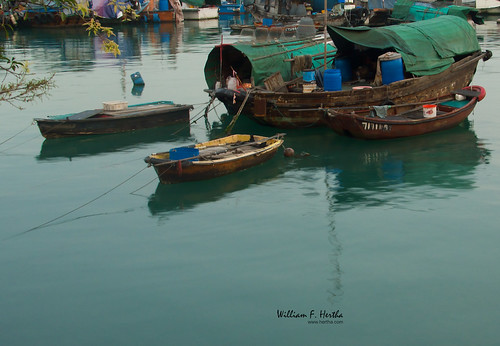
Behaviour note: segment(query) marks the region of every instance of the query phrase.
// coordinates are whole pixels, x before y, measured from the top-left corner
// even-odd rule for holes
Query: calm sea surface
[[[222,136],[229,121],[222,105],[189,127],[180,126],[115,135],[45,141],[31,119],[101,107],[102,101],[125,100],[130,104],[164,100],[196,105],[190,117],[197,120],[208,100],[203,70],[209,51],[223,38],[226,43],[240,38],[230,34],[227,21],[125,27],[114,29],[123,54],[116,59],[101,52],[99,41],[79,29],[18,31],[2,42],[8,54],[30,62],[31,71],[42,77],[54,72],[57,86],[44,100],[19,110],[7,104],[0,104],[0,345],[323,345],[498,345],[500,266],[500,163],[500,27],[494,17],[476,28],[482,49],[493,51],[493,59],[479,64],[473,83],[485,87],[487,94],[466,123],[449,131],[407,139],[375,142],[341,137],[326,129],[286,130],[285,144],[299,154],[294,158],[284,158],[282,150],[266,164],[238,173],[209,181],[167,186],[159,184],[153,168],[147,168],[143,158],[151,153]],[[284,131],[259,125],[241,116],[232,132],[270,135]],[[142,92],[134,90],[130,75],[139,70],[146,84]]]

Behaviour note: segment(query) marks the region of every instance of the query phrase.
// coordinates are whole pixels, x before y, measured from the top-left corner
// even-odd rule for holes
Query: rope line
[[[48,221],[37,226],[31,228],[17,235],[17,236],[28,233],[37,229],[39,229],[48,225],[84,207],[103,197],[127,182],[136,176],[143,171],[149,167],[147,166],[146,166],[131,176],[112,188],[98,196],[87,202],[61,215]]]
[[[2,145],[8,141],[12,139],[18,135],[25,131],[32,126],[33,126],[34,123],[32,122],[31,124],[17,133],[12,136],[1,142],[0,141],[0,145]]]

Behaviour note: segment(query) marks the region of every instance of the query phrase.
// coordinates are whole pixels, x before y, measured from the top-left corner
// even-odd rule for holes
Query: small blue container
[[[400,54],[394,54],[380,59],[382,78],[382,83],[385,85],[404,79],[403,65],[402,60]]]
[[[136,85],[143,85],[145,84],[143,79],[140,73],[138,72],[134,72],[136,73],[131,74],[131,78],[135,86]]]
[[[174,148],[169,150],[170,161],[171,160],[180,160],[193,158],[187,161],[198,161],[198,158],[194,158],[198,156],[199,156],[199,149],[195,148],[184,147],[180,147],[178,148]]]
[[[306,82],[310,82],[315,81],[315,71],[312,69],[305,69],[303,72],[303,81]]]
[[[273,23],[273,19],[271,18],[263,18],[262,21],[262,25],[264,26],[268,26],[268,27],[272,25]]]
[[[159,7],[159,11],[165,11],[169,10],[169,1],[167,0],[159,0],[159,4],[158,2]]]
[[[342,90],[342,80],[341,71],[338,69],[326,69],[324,73],[323,84],[324,82],[324,91],[338,91]]]
[[[335,68],[339,69],[341,71],[342,81],[344,82],[351,81],[352,79],[352,71],[351,64],[350,60],[349,60],[345,58],[338,58],[340,59],[335,59]]]

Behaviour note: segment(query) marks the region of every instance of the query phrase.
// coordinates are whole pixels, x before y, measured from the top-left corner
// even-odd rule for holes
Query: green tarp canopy
[[[363,27],[346,28],[329,26],[328,31],[340,55],[353,55],[356,45],[367,48],[373,48],[385,51],[395,51],[401,54],[406,71],[418,76],[438,74],[452,65],[455,61],[455,57],[467,55],[480,50],[475,30],[466,20],[455,16],[441,16],[436,18],[410,23],[375,28]]]
[[[394,6],[391,16],[392,18],[404,21],[416,21],[429,19],[444,15],[454,15],[467,20],[469,16],[476,24],[484,24],[483,20],[479,15],[479,11],[475,8],[464,6],[458,6],[454,5],[446,6],[440,5],[440,2],[415,4],[415,0],[398,0]]]
[[[324,40],[314,40],[310,38],[301,40],[260,43],[252,43],[248,42],[244,43],[226,44],[222,45],[222,61],[220,60],[221,46],[216,46],[209,54],[204,69],[206,82],[209,88],[214,88],[216,82],[227,77],[232,75],[232,71],[235,70],[239,78],[244,82],[248,82],[252,78],[256,86],[262,86],[265,79],[277,72],[280,72],[284,81],[289,81],[299,76],[298,67],[292,72],[291,63],[285,60],[295,58],[297,62],[306,61],[312,62],[312,68],[320,68],[324,63],[323,55],[324,57],[325,45]],[[336,51],[334,46],[329,43],[326,47],[328,57],[330,61]],[[222,74],[219,70],[222,62]]]

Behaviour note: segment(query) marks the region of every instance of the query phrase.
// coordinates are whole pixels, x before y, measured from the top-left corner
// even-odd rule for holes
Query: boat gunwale
[[[140,114],[118,115],[120,114],[113,115],[113,112],[126,111],[130,111],[132,112],[137,110],[123,109],[124,110],[109,111],[101,109],[96,109],[96,111],[103,110],[95,115],[108,115],[104,117],[92,117],[81,119],[67,119],[77,113],[70,114],[65,118],[58,119],[48,118],[34,118],[33,120],[37,122],[56,123],[79,123],[92,122],[113,121],[117,121],[125,119],[140,118],[150,116],[160,115],[164,113],[170,113],[175,111],[179,111],[192,110],[194,105],[179,105],[176,104],[172,105],[161,105],[164,106],[172,106],[167,108],[156,109],[142,110]],[[134,107],[136,106],[128,106],[130,107]]]
[[[409,118],[391,119],[392,116],[387,116],[386,118],[363,116],[357,114],[340,112],[335,111],[334,108],[328,108],[327,113],[328,117],[347,117],[352,118],[358,121],[369,121],[374,123],[378,123],[390,125],[416,125],[428,122],[433,122],[447,119],[452,118],[457,115],[457,113],[467,110],[472,107],[474,107],[478,102],[478,97],[473,97],[472,99],[461,107],[454,107],[455,109],[436,116],[428,118],[424,117],[415,119],[413,118]],[[411,111],[416,111],[419,109],[417,107]],[[433,104],[431,101],[427,104]],[[394,117],[398,117],[398,115],[394,115]],[[437,103],[438,108],[440,103]]]
[[[219,159],[215,159],[205,158],[202,160],[194,161],[190,161],[194,158],[203,158],[202,154],[195,156],[186,158],[178,160],[172,160],[168,159],[156,158],[155,157],[163,154],[167,154],[170,152],[165,152],[152,154],[147,158],[151,159],[158,160],[158,162],[150,162],[155,167],[161,166],[172,165],[176,164],[179,162],[185,162],[190,165],[199,166],[206,166],[210,165],[219,164],[240,160],[246,157],[253,156],[259,156],[278,149],[283,143],[283,139],[279,138],[273,138],[266,140],[273,142],[269,144],[262,148],[256,148],[256,150],[251,150],[243,153],[235,154],[231,153],[226,156]],[[200,143],[200,144],[205,144],[209,142]],[[243,144],[244,146],[249,144]]]

